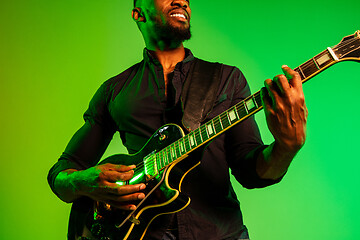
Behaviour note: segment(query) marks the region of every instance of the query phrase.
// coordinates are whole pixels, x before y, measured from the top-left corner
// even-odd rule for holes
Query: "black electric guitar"
[[[146,183],[147,187],[145,192],[146,197],[137,204],[137,209],[133,211],[125,211],[113,208],[106,204],[94,201],[94,207],[87,219],[88,225],[95,238],[116,240],[125,239],[143,239],[150,224],[159,215],[177,212],[187,207],[190,203],[190,198],[181,192],[182,181],[186,174],[198,165],[199,161],[184,159],[192,152],[235,125],[241,122],[262,109],[260,90],[186,135],[180,126],[173,124],[168,124],[157,130],[139,152],[132,155],[120,154],[109,157],[98,164],[108,163],[129,165],[136,164],[134,176],[130,181],[116,183],[120,185]],[[343,61],[360,61],[360,30],[354,34],[344,37],[341,42],[332,48],[328,48],[295,69],[300,74],[303,83],[335,63]]]

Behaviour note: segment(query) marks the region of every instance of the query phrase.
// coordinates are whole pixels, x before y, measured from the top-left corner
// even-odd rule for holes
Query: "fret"
[[[238,116],[238,115],[235,110],[237,109],[234,107],[231,108],[227,111],[228,117],[231,123],[231,124],[235,122],[239,119]]]
[[[202,142],[204,142],[209,139],[209,137],[206,129],[206,125],[202,125],[201,127],[200,125],[200,130],[202,138]]]
[[[242,102],[238,104],[239,106],[237,107],[238,111],[238,114],[240,118],[241,118],[245,117],[248,113],[246,108],[244,104],[245,104],[243,100]]]
[[[298,68],[299,72],[302,77],[302,79],[305,79],[306,77],[301,68],[301,64]]]
[[[160,154],[161,160],[161,164],[163,167],[166,166],[165,157],[164,153],[164,149],[159,152]]]
[[[175,152],[177,156],[177,158],[181,157],[182,154],[181,154],[180,150],[179,141],[177,141],[173,144],[175,144]]]
[[[262,103],[260,91],[258,92],[255,94],[254,93],[255,98],[255,102],[257,103],[258,108],[262,106]]]
[[[203,142],[201,136],[199,129],[198,127],[195,131],[194,129],[194,131],[195,138],[197,145],[199,145]]]
[[[176,155],[174,144],[172,144],[170,145],[171,157],[171,161],[173,161],[177,158]]]
[[[157,152],[156,155],[156,162],[157,168],[158,170],[162,168],[163,167],[161,163],[161,152]]]
[[[317,63],[313,57],[312,59],[313,61],[318,70],[320,70],[320,68],[318,64]]]
[[[245,103],[245,101],[243,101],[241,102],[246,112],[247,113],[243,116],[245,116],[249,113]]]
[[[215,131],[217,133],[221,132],[223,129],[223,127],[221,123],[220,116],[217,116],[217,117],[213,119]]]
[[[221,114],[220,117],[221,122],[223,127],[223,129],[225,129],[230,126],[230,124],[227,113],[225,112]]]
[[[180,149],[181,155],[184,155],[186,152],[185,145],[184,140],[185,142],[184,138],[182,138],[178,141],[180,141]]]
[[[166,150],[166,165],[167,165],[171,162],[170,147],[167,147]]]
[[[190,146],[191,148],[196,147],[196,143],[195,139],[194,132],[192,132],[189,134],[189,138]]]
[[[161,160],[161,164],[163,167],[166,166],[165,157],[164,150],[160,151]]]
[[[162,152],[164,164],[162,165],[166,166],[168,163],[167,153],[167,149],[165,148],[163,152],[162,150],[163,154]]]
[[[189,140],[189,136],[188,134],[185,138],[184,145],[185,145],[185,149],[187,152],[191,150],[190,139]]]
[[[317,72],[318,70],[313,61],[311,60],[309,60],[303,64],[302,65],[302,70],[304,74],[304,75],[306,78]]]
[[[252,101],[254,102],[256,110],[258,107],[259,109],[259,107],[255,99],[254,95],[252,95]]]
[[[231,124],[231,119],[229,117],[228,111],[225,111],[225,113],[228,123],[229,121],[229,127]]]
[[[166,148],[164,152],[164,150],[161,151],[161,156],[162,164],[165,168],[166,164]]]
[[[153,169],[154,173],[157,173],[158,171],[158,166],[156,156],[156,154],[153,154],[154,159],[153,157],[152,159],[153,165]]]

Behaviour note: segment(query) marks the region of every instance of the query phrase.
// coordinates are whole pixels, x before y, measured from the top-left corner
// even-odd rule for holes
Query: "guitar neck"
[[[169,164],[186,156],[191,152],[203,145],[235,125],[241,122],[262,109],[262,105],[260,91],[257,92],[238,103],[214,118],[170,145],[167,147],[156,153],[156,167],[159,171],[169,165]],[[296,71],[300,74],[302,82],[305,82],[330,66],[339,61],[339,60],[331,48],[328,48],[303,64],[294,69]]]
[[[330,47],[325,50],[306,62],[294,69],[296,71],[300,74],[303,83],[335,63],[339,61],[338,57],[336,55],[333,50]]]

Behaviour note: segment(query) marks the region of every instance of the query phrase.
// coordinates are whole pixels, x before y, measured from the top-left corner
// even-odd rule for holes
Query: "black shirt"
[[[157,129],[170,121],[168,110],[177,105],[181,100],[182,87],[194,59],[190,50],[186,49],[186,58],[175,66],[167,98],[165,94],[165,86],[163,69],[160,63],[145,49],[143,61],[133,66],[102,84],[93,97],[87,110],[84,115],[85,123],[73,137],[58,161],[49,172],[48,180],[52,190],[56,175],[63,170],[73,168],[81,170],[95,165],[100,159],[115,132],[119,131],[123,144],[131,154],[139,151],[146,142]],[[175,215],[180,239],[238,239],[247,237],[247,230],[243,223],[239,202],[230,181],[229,170],[245,188],[256,188],[268,186],[279,181],[275,181],[260,179],[256,173],[255,168],[257,155],[264,147],[254,118],[250,117],[213,140],[203,151],[201,158],[201,164],[189,173],[184,179],[182,186],[182,192],[186,193],[191,199],[191,204],[185,209]],[[251,94],[245,77],[237,67],[223,65],[220,83],[215,103],[212,110],[205,121],[209,120]],[[169,216],[156,218],[155,223],[150,226],[147,235],[159,240],[169,223]],[[70,216],[69,231],[69,238],[74,234],[76,223],[80,222],[81,216]],[[86,206],[75,202],[73,207],[82,206]]]

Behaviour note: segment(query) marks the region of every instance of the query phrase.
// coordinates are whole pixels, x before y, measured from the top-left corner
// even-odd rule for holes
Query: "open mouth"
[[[178,20],[185,21],[189,21],[189,15],[185,9],[180,8],[176,8],[171,10],[169,15],[173,18],[177,18]]]
[[[174,13],[169,16],[171,17],[176,17],[181,18],[185,20],[187,20],[187,18],[185,14],[179,13]]]

